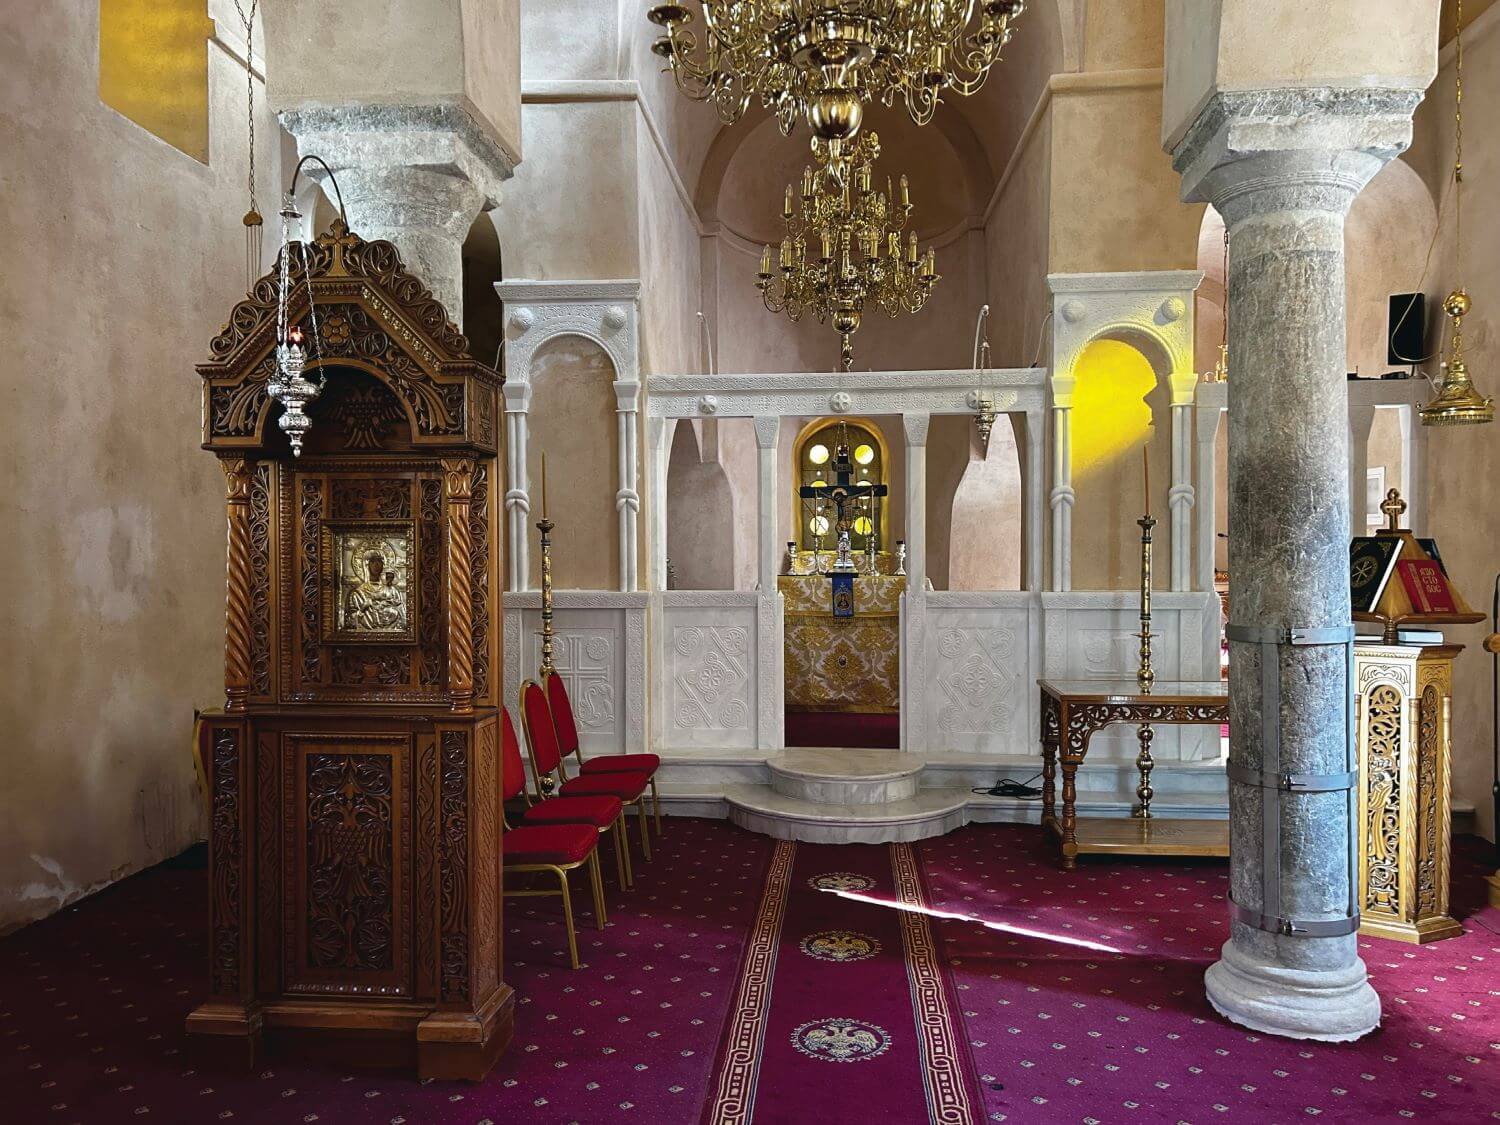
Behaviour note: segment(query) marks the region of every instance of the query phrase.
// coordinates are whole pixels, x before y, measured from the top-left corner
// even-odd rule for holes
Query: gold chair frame
[[[662,821],[659,796],[655,774],[648,775],[651,795],[652,813],[658,837],[663,835]],[[583,766],[585,760],[582,755],[580,745],[575,745],[572,751],[573,756],[577,759],[579,770],[579,776],[583,776]],[[544,696],[549,704],[549,714],[551,698],[547,690],[547,680],[553,677],[556,673],[543,673],[541,684]],[[565,760],[567,754],[560,754],[560,760]]]

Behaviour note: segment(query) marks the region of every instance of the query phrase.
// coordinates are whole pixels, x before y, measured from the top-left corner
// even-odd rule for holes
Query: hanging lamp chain
[[[246,234],[246,253],[247,287],[253,286],[261,271],[261,233],[264,221],[257,208],[255,111],[253,53],[253,26],[258,7],[258,0],[249,0],[248,10],[242,5],[241,0],[235,0],[235,8],[243,29],[247,83],[247,137],[248,155],[247,188],[249,207],[242,220]]]

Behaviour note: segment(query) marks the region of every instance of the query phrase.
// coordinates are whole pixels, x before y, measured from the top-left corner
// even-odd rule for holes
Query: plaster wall
[[[549,80],[612,79],[619,75],[621,1],[616,0],[518,0],[522,47],[520,73],[523,81]]]
[[[169,857],[201,837],[204,822],[189,744],[193,707],[222,703],[224,564],[223,479],[212,457],[200,450],[200,381],[191,367],[244,289],[245,71],[220,45],[208,44],[210,160],[200,164],[103,106],[97,99],[97,6],[83,0],[0,7],[0,148],[7,173],[0,240],[19,251],[0,275],[0,327],[9,343],[0,370],[4,407],[0,424],[0,584],[5,591],[0,663],[6,671],[0,697],[0,932],[42,916],[118,878]],[[262,212],[272,213],[280,178],[276,123],[263,108],[257,124]],[[213,2],[209,12],[230,37],[237,27],[232,4]]]
[[[1017,153],[986,220],[984,235],[985,242],[986,296],[992,308],[990,327],[993,363],[998,367],[1029,366],[1040,347],[1044,321],[1051,305],[1046,283],[1049,261],[1051,166],[1053,132],[1050,117],[1045,115]]]
[[[505,188],[505,198],[494,214],[507,279],[560,280],[639,277],[639,218],[634,202],[637,169],[635,105],[629,100],[526,102],[522,117],[527,156]]]
[[[1433,345],[1440,339],[1438,304],[1450,288],[1463,283],[1473,300],[1473,311],[1465,320],[1465,347],[1470,372],[1484,395],[1500,395],[1500,257],[1491,251],[1500,244],[1500,210],[1490,204],[1500,183],[1500,132],[1472,123],[1494,121],[1500,113],[1500,8],[1492,8],[1473,23],[1465,37],[1465,106],[1464,253],[1460,271],[1453,212],[1451,166],[1453,147],[1453,71],[1451,45],[1444,53],[1442,66],[1415,118],[1416,139],[1409,159],[1444,200],[1444,223],[1425,288],[1433,322],[1429,330]],[[1500,559],[1500,509],[1494,501],[1494,482],[1500,479],[1500,427],[1489,425],[1431,429],[1428,434],[1425,471],[1428,488],[1429,531],[1438,541],[1454,584],[1475,609],[1488,612]],[[1496,838],[1490,790],[1494,731],[1490,689],[1495,660],[1479,648],[1491,626],[1444,627],[1448,639],[1468,646],[1455,662],[1452,745],[1454,800],[1474,804],[1481,833]]]
[[[462,104],[501,147],[517,161],[521,153],[519,0],[341,0],[275,0],[262,6],[269,56],[274,62],[268,77],[268,96],[274,109],[361,104]]]

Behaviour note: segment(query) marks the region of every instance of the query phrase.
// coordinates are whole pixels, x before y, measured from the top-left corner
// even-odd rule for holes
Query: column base
[[[262,1054],[263,1017],[258,1008],[237,1002],[208,1001],[192,1011],[186,1018],[185,1027],[196,1054],[206,1065],[225,1070],[248,1070],[256,1065]]]
[[[480,1012],[437,1012],[423,1020],[416,1028],[417,1063],[418,1078],[423,1081],[435,1079],[481,1081],[511,1041],[514,1029],[515,992],[510,986],[501,984]]]
[[[1327,971],[1295,970],[1264,960],[1236,946],[1232,940],[1222,947],[1222,959],[1207,970],[1205,979],[1208,1001],[1222,1017],[1255,1031],[1297,1039],[1342,1042],[1356,1040],[1379,1027],[1382,1003],[1368,980],[1362,959],[1343,969]]]
[[[1495,873],[1487,877],[1486,881],[1488,885],[1488,902],[1491,907],[1500,907],[1500,870]]]

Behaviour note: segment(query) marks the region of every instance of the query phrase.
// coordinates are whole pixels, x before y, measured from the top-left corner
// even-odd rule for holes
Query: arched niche
[[[481,213],[472,224],[461,248],[463,327],[473,353],[498,368],[500,351],[504,335],[504,307],[495,286],[502,276],[502,252],[498,234],[490,213]]]
[[[953,495],[949,539],[948,590],[984,591],[1021,589],[1024,521],[1023,485],[1016,415],[998,415],[994,422],[986,449],[976,432],[970,440],[969,459]]]
[[[1074,589],[1129,589],[1139,584],[1139,520],[1146,508],[1144,448],[1152,465],[1150,508],[1160,527],[1166,522],[1171,481],[1170,359],[1160,341],[1137,331],[1121,328],[1102,332],[1084,348],[1073,368],[1075,379],[1071,423],[1072,480],[1075,493],[1072,552]],[[1164,587],[1167,571],[1162,554],[1154,572],[1155,585]]]
[[[815,533],[812,523],[818,515],[801,496],[802,487],[831,488],[836,482],[834,462],[838,447],[844,441],[849,445],[852,462],[852,484],[868,483],[887,486],[887,495],[867,505],[857,505],[851,536],[851,550],[857,554],[866,550],[869,532],[875,535],[878,550],[889,552],[895,544],[890,537],[890,452],[884,433],[872,420],[850,416],[818,418],[803,425],[792,445],[790,509],[794,514],[794,530],[791,536],[803,551],[813,551]],[[827,529],[820,538],[823,551],[836,550],[835,513],[832,504],[826,504],[823,516]],[[870,526],[858,522],[869,518]]]
[[[729,547],[735,537],[736,507],[731,485],[719,457],[719,420],[706,419],[698,421],[684,420],[676,425],[667,468],[667,555],[669,562],[669,584],[676,589],[725,590],[735,588],[735,558]]]
[[[531,482],[530,535],[543,510],[542,457],[546,455],[546,496],[548,516],[554,521],[553,580],[557,588],[613,590],[620,585],[619,559],[614,547],[617,537],[615,482],[619,456],[613,362],[597,341],[566,332],[541,342],[530,358],[530,404],[528,416],[527,477]],[[529,557],[531,589],[540,586],[540,552],[532,551]]]

